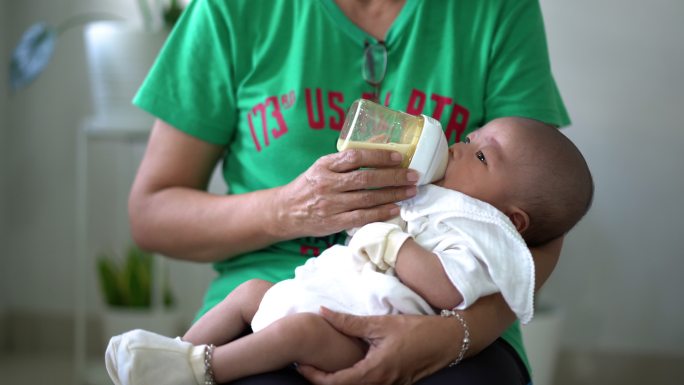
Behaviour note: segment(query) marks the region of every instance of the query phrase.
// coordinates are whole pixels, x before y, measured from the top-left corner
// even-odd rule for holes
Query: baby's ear
[[[517,206],[513,206],[508,210],[507,214],[509,218],[514,225],[517,231],[522,234],[529,226],[530,220],[528,214]]]

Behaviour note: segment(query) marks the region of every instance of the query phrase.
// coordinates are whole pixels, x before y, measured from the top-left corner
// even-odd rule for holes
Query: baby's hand
[[[402,245],[410,235],[402,230],[398,224],[382,222],[374,222],[363,226],[356,231],[349,244],[353,253],[361,256],[375,265],[379,270],[383,272],[395,267],[398,252]]]

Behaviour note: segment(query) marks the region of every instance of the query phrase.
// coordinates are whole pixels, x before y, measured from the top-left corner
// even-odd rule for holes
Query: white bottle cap
[[[434,182],[442,178],[445,172],[448,158],[448,145],[440,123],[436,120],[423,114],[424,120],[424,126],[414,154],[408,168],[418,171],[419,175],[418,185],[423,185]]]

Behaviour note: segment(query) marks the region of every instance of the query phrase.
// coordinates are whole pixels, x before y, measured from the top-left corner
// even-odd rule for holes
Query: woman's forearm
[[[187,135],[158,119],[154,125],[146,151],[133,184],[129,198],[129,215],[133,238],[142,248],[158,252],[171,257],[195,261],[213,261],[230,257],[246,251],[254,250],[284,239],[284,235],[275,235],[272,216],[275,203],[275,190],[266,190],[249,194],[228,196],[211,194],[205,191],[213,171],[223,152],[223,148]]]
[[[253,193],[238,195],[216,195],[185,187],[169,187],[149,194],[143,198],[131,202],[130,207],[131,226],[135,241],[143,248],[155,251],[171,257],[200,262],[206,262],[224,259],[264,247],[284,239],[284,235],[279,235],[272,231],[273,227],[272,211],[268,206],[274,202],[272,190],[265,190]]]
[[[538,291],[550,277],[558,262],[560,257],[564,236],[562,236],[543,245],[538,246],[531,249],[532,256],[535,264],[535,291]]]
[[[399,210],[395,202],[415,196],[417,175],[414,171],[396,167],[402,162],[400,154],[388,151],[350,150],[321,157],[310,168],[286,185],[254,192],[227,196],[210,194],[205,191],[213,170],[224,151],[222,147],[190,136],[158,119],[155,124],[143,159],[132,188],[129,200],[130,223],[135,241],[143,248],[173,257],[197,261],[215,261],[262,248],[280,241],[306,236],[324,236],[371,222],[384,221],[397,215]]]
[[[500,337],[503,333],[516,319],[515,315],[510,309],[500,293],[496,293],[479,299],[474,304],[463,311],[462,315],[468,326],[469,331],[470,345],[465,355],[467,357],[473,356],[480,352]],[[460,342],[464,336],[464,330],[460,323],[455,319],[448,317],[445,321],[451,321],[452,325],[451,329],[454,334],[452,342],[460,346]]]

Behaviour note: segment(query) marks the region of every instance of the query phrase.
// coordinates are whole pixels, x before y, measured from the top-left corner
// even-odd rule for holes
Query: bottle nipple
[[[436,120],[430,117],[423,115],[424,119],[424,125],[413,156],[408,167],[417,170],[419,174],[418,186],[434,182],[442,178],[445,174],[448,157],[448,145],[440,123]]]

